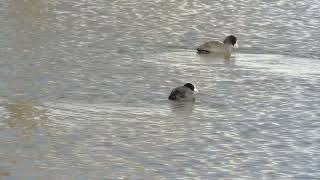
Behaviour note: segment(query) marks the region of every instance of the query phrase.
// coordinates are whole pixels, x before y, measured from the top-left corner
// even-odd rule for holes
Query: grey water
[[[3,0],[0,6],[0,179],[10,180],[21,179],[56,179],[63,180],[78,179],[282,179],[320,179],[320,48],[319,44],[320,36],[320,1],[314,0],[291,1],[287,0],[264,1],[260,0],[233,0],[227,1],[189,0],[173,1],[153,0],[130,1],[120,0],[64,0]],[[240,49],[229,59],[210,56],[200,56],[194,50],[197,45],[212,39],[221,40],[231,34],[237,36]],[[167,98],[172,88],[182,85],[187,82],[193,82],[199,91],[194,104],[188,103],[182,104],[169,102]]]

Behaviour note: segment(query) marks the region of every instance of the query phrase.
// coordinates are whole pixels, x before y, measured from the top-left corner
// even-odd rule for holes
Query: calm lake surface
[[[179,1],[143,0],[138,2],[121,0],[63,0],[4,0],[0,4],[0,180],[31,179],[85,180],[90,179],[246,179],[318,179],[320,175],[320,32],[320,0],[291,1],[287,0],[265,1],[261,0],[235,1],[183,0]],[[222,40],[231,33],[238,37],[240,49],[229,60],[210,56],[199,56],[194,49],[199,44],[212,39]],[[167,98],[172,88],[182,85],[187,82],[193,82],[199,91],[195,104],[178,104],[169,102]]]

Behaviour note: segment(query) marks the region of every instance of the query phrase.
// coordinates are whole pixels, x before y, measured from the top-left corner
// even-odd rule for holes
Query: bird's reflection
[[[224,55],[214,54],[198,54],[199,57],[201,62],[203,62],[213,64],[218,64],[231,65],[235,65],[235,57],[231,56],[232,57],[227,57],[227,59]]]
[[[194,102],[186,101],[176,102],[172,101],[174,102],[170,102],[170,106],[171,110],[174,114],[180,114],[178,115],[188,116],[192,114],[194,110],[194,106],[195,104]]]

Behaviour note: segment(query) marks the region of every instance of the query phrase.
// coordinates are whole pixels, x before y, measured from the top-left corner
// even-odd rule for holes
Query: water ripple
[[[135,1],[115,0],[105,1],[101,0],[85,1],[30,0],[18,1],[4,1],[0,13],[1,36],[0,87],[1,96],[0,111],[0,154],[1,164],[0,177],[15,179],[98,179],[105,177],[112,179],[218,179],[315,179],[319,177],[319,125],[320,110],[319,51],[319,1],[227,1],[187,0],[177,1],[149,0]],[[200,56],[193,51],[195,46],[212,39],[222,40],[228,34],[234,34],[239,38],[240,50],[228,60],[218,57]],[[175,87],[189,81],[194,83],[200,91],[194,104],[171,103],[167,101],[168,93]]]

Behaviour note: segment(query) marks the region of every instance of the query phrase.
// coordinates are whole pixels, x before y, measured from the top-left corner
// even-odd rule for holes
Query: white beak
[[[238,45],[237,41],[234,45],[234,48],[237,49],[238,49]]]
[[[194,93],[196,94],[200,92],[195,88],[194,87]]]

